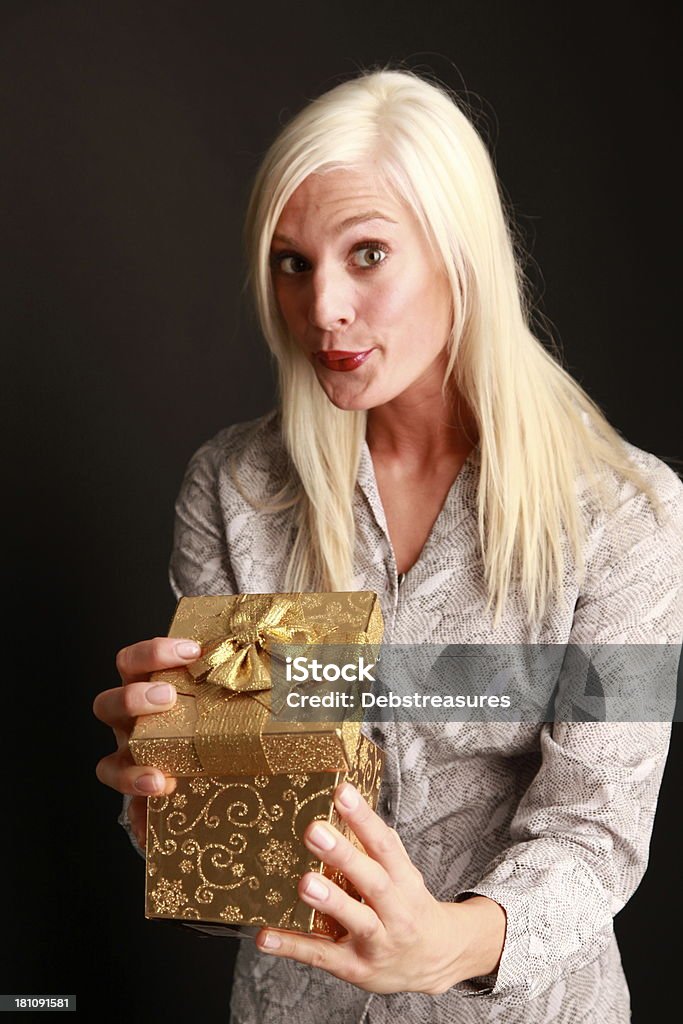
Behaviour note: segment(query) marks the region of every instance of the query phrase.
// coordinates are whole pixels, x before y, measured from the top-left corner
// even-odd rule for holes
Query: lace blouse
[[[499,1024],[577,1024],[582,1021],[620,1024],[630,1019],[629,996],[611,921],[637,887],[646,867],[652,824],[669,742],[669,723],[559,722],[388,722],[362,727],[387,753],[378,813],[396,829],[435,898],[451,902],[472,892],[492,898],[507,911],[507,933],[497,974],[463,983],[436,997],[415,993],[371,994],[318,969],[262,954],[249,939],[240,943],[231,1004],[233,1024],[318,1024],[322,1014],[338,1024],[474,1024],[494,1020]],[[625,481],[618,481],[619,501],[610,516],[589,515],[587,499],[580,498],[587,519],[586,574],[580,588],[570,559],[564,573],[564,601],[553,604],[538,627],[528,628],[522,596],[513,593],[506,614],[496,627],[488,611],[476,517],[478,453],[475,448],[456,478],[416,564],[399,578],[368,446],[363,446],[354,498],[357,535],[354,588],[378,593],[385,621],[385,640],[392,643],[515,644],[679,644],[683,628],[681,556],[683,549],[683,486],[675,474],[655,457],[628,445],[629,455],[658,495],[666,518],[657,520],[646,497]],[[255,510],[234,485],[231,462],[244,493],[266,499],[286,482],[290,467],[280,439],[277,414],[225,428],[194,453],[177,500],[170,582],[175,595],[281,592],[293,531],[293,510]],[[126,798],[120,821],[127,827]]]

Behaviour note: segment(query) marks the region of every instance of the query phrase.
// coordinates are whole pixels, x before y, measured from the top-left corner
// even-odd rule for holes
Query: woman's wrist
[[[462,981],[494,974],[499,965],[505,941],[507,919],[504,909],[497,903],[487,897],[475,895],[458,903],[441,903],[447,922],[444,938],[445,967],[443,975],[448,981],[446,985],[439,984],[439,989],[443,991]]]

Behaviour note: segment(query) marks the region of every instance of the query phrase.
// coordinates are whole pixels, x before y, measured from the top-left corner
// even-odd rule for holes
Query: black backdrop
[[[630,441],[663,457],[681,455],[673,333],[679,319],[673,271],[675,168],[669,156],[675,135],[673,4],[655,17],[639,8],[456,0],[444,5],[405,2],[261,4],[143,0],[110,3],[18,1],[0,4],[0,74],[3,163],[3,261],[7,511],[11,511],[5,592],[15,613],[6,632],[4,731],[12,746],[5,766],[6,822],[0,883],[11,953],[0,968],[0,991],[77,992],[85,1019],[178,1019],[187,1011],[204,1021],[226,1021],[234,944],[143,919],[143,866],[116,822],[120,799],[95,781],[94,763],[113,747],[110,733],[90,715],[94,693],[116,683],[113,656],[121,645],[164,631],[174,604],[166,580],[174,498],[188,457],[202,441],[229,423],[261,415],[274,401],[269,363],[243,291],[241,225],[250,176],[281,122],[310,98],[360,67],[393,58],[430,71],[462,90],[487,119],[499,171],[535,262],[529,267],[540,305],[563,343],[566,363]],[[682,773],[681,736],[676,732],[653,839],[651,871],[616,922],[638,1022],[664,1018],[665,979],[675,979],[680,947],[668,939],[666,923],[679,914],[676,786]]]

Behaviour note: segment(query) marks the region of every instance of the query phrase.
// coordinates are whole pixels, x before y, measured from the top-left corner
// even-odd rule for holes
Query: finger
[[[130,733],[135,719],[140,715],[163,711],[172,707],[176,700],[177,692],[173,684],[167,683],[138,682],[113,688],[99,693],[93,701],[93,713],[100,720],[114,728]]]
[[[304,875],[299,883],[298,890],[300,897],[309,905],[332,917],[346,929],[352,939],[359,939],[365,942],[378,938],[385,930],[378,916],[370,906],[349,895],[333,882],[319,873],[310,872]]]
[[[337,830],[325,822],[315,821],[305,830],[304,839],[307,847],[328,866],[340,871],[353,885],[379,917],[383,925],[388,928],[397,924],[401,916],[400,909],[401,904],[397,897],[396,887],[385,869],[380,863],[361,851]]]
[[[313,937],[276,929],[261,930],[255,938],[258,948],[274,956],[287,957],[308,965],[322,969],[337,977],[348,981],[361,987],[368,976],[368,970],[359,959],[351,944],[335,943],[320,937]]]
[[[98,780],[123,794],[151,796],[168,795],[176,789],[177,782],[175,778],[166,776],[158,769],[133,764],[129,749],[125,748],[101,759],[96,766],[96,773]]]
[[[334,797],[336,809],[362,844],[368,855],[380,864],[394,882],[401,884],[421,876],[411,861],[397,832],[388,826],[372,809],[355,788],[349,783],[342,783],[335,791]]]
[[[120,650],[116,657],[116,666],[124,685],[144,679],[153,671],[182,666],[197,659],[201,653],[201,648],[195,641],[183,638],[158,637],[133,644]]]

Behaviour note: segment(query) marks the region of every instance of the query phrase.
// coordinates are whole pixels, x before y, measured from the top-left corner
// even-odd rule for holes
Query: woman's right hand
[[[198,658],[202,649],[192,640],[162,637],[133,644],[120,650],[116,658],[116,665],[122,682],[121,686],[100,692],[93,701],[93,712],[98,719],[112,727],[117,743],[117,751],[100,759],[96,767],[96,775],[101,782],[124,794],[133,796],[128,809],[128,818],[139,845],[144,848],[146,824],[146,800],[149,795],[171,794],[176,787],[176,778],[166,777],[159,769],[135,764],[128,746],[131,731],[138,716],[168,710],[176,701],[176,690],[172,685],[150,683],[149,675],[156,670],[182,667]]]

